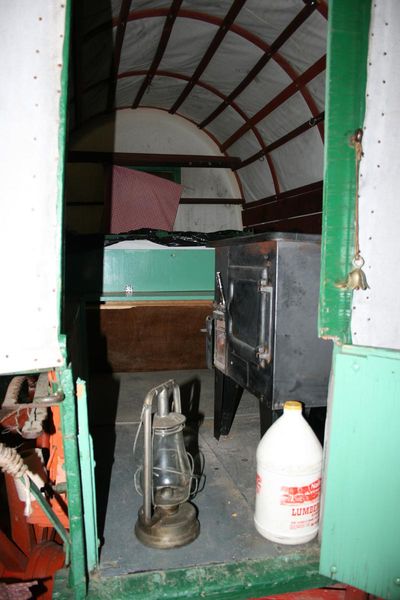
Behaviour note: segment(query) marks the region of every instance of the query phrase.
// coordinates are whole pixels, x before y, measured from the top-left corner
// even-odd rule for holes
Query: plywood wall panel
[[[129,372],[183,369],[206,368],[205,343],[205,319],[212,311],[212,302],[177,302],[173,303],[147,303],[130,305],[126,307],[118,305],[107,308],[92,307],[87,310],[89,360],[91,370],[95,372],[111,371],[116,372]]]

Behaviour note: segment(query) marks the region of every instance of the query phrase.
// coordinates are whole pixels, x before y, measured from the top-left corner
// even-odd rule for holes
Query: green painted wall
[[[121,577],[91,577],[88,596],[89,600],[114,599],[157,600],[198,600],[203,598],[217,600],[242,600],[319,587],[330,584],[326,578],[318,574],[318,547],[314,543],[300,550],[294,548],[290,556],[279,556],[262,560],[252,560],[227,564],[219,564],[180,569],[133,574]],[[73,596],[66,586],[66,571],[58,573],[53,596],[54,600],[70,600]]]
[[[379,597],[391,600],[400,599],[400,520],[398,516],[400,489],[400,352],[352,346],[337,347],[334,356],[334,368],[332,410],[327,467],[325,473],[326,487],[321,554],[321,573],[364,590]]]
[[[214,269],[215,253],[214,249],[177,249],[173,248],[144,250],[113,250],[111,245],[104,253],[103,289],[104,293],[124,293],[126,285],[132,285],[135,292],[205,292],[206,296],[199,294],[198,298],[214,299]]]

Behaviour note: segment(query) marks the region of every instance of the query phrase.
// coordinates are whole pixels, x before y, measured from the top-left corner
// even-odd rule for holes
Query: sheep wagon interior
[[[394,48],[390,22],[399,11],[392,0],[386,9],[364,0],[203,0],[93,0],[29,3],[24,1],[4,9],[8,20],[2,76],[10,79],[4,126],[9,148],[3,155],[4,185],[10,200],[2,246],[4,256],[13,248],[14,257],[4,269],[11,290],[20,287],[25,272],[27,293],[1,301],[4,341],[0,365],[2,394],[0,407],[3,516],[0,523],[0,579],[10,586],[23,581],[37,598],[255,598],[337,585],[322,593],[400,598],[395,532],[379,551],[363,528],[368,509],[357,520],[357,498],[346,494],[349,472],[365,487],[365,473],[356,458],[339,454],[343,444],[361,448],[375,479],[385,485],[379,462],[368,442],[372,435],[366,397],[375,393],[383,359],[398,374],[397,341],[385,320],[376,340],[368,322],[385,311],[383,294],[355,326],[361,307],[351,293],[364,293],[381,267],[362,254],[373,226],[357,201],[361,178],[369,169],[361,163],[364,125],[376,118],[366,103],[387,48]],[[270,541],[254,525],[254,505],[261,486],[256,457],[260,439],[282,415],[285,401],[301,401],[303,415],[324,448],[321,527],[308,543]],[[168,468],[158,462],[156,446],[164,443],[157,432],[170,430],[183,465],[181,473],[169,467],[178,484],[155,491]],[[344,405],[347,392],[359,402]],[[22,245],[13,240],[17,224]],[[360,431],[350,423],[369,423]],[[364,569],[376,561],[368,579]],[[379,519],[370,533],[378,535]]]

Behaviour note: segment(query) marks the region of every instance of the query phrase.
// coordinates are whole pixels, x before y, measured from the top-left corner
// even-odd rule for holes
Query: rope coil
[[[4,443],[0,443],[0,469],[5,473],[11,475],[15,480],[19,479],[24,484],[25,492],[25,500],[24,498],[25,506],[24,515],[28,517],[32,513],[30,487],[30,480],[27,473],[28,471],[28,466],[24,463],[23,459],[19,454],[16,449],[8,447]]]
[[[17,479],[22,477],[27,473],[28,467],[24,462],[22,458],[15,449],[7,446],[3,443],[0,443],[0,469],[4,472],[8,474]]]

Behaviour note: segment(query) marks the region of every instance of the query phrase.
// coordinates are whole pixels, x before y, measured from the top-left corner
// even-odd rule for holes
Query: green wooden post
[[[351,269],[351,263],[354,246],[355,157],[353,148],[350,144],[350,138],[357,128],[362,127],[364,118],[368,37],[371,0],[333,0],[329,5],[326,101],[326,129],[323,215],[323,225],[321,249],[321,286],[319,316],[319,336],[324,337],[332,337],[347,343],[351,342],[350,321],[352,292],[343,291],[335,287],[335,282],[343,280]]]
[[[63,438],[65,465],[65,469],[67,477],[67,491],[71,546],[71,562],[69,572],[69,585],[73,592],[73,597],[77,600],[84,598],[86,594],[86,563],[84,533],[81,478],[77,434],[77,419],[75,403],[75,393],[72,372],[70,368],[60,369],[58,374],[61,385],[65,395],[64,401],[60,404],[60,409]]]
[[[325,473],[325,498],[323,515],[320,572],[328,576],[389,600],[400,599],[400,522],[396,517],[400,486],[400,438],[398,432],[400,417],[400,353],[382,349],[336,345],[334,349],[330,427]],[[349,140],[356,129],[364,125],[367,59],[371,2],[367,0],[334,0],[330,4],[327,75],[325,172],[321,283],[319,322],[320,334],[351,344],[350,328],[352,292],[344,292],[334,287],[336,282],[344,278],[351,269],[351,260],[354,249],[355,155]]]
[[[58,148],[59,152],[58,163],[58,174],[57,172],[58,186],[56,203],[57,205],[57,249],[58,247],[60,266],[57,280],[55,283],[60,309],[60,315],[59,324],[61,324],[61,307],[64,300],[63,296],[64,288],[64,254],[63,250],[64,228],[64,190],[67,130],[68,112],[69,76],[71,34],[72,0],[66,0],[65,5],[65,22],[64,41],[62,59],[60,108],[59,113]],[[60,345],[64,344],[64,340],[60,340]]]
[[[82,488],[86,546],[87,568],[90,574],[98,565],[98,548],[99,544],[97,536],[97,520],[94,465],[93,443],[89,431],[87,404],[87,393],[85,381],[78,378],[77,383],[77,402],[78,424],[79,429],[78,440],[80,464],[80,469],[82,480]]]
[[[64,366],[58,370],[58,377],[66,398],[60,406],[61,426],[62,426],[69,515],[71,547],[71,558],[69,573],[69,585],[73,592],[73,597],[78,600],[86,596],[86,563],[83,519],[81,483],[77,437],[77,422],[75,402],[75,394],[72,370]],[[56,283],[60,306],[63,287],[63,253],[62,249],[63,231],[63,210],[66,140],[67,129],[68,85],[71,23],[71,0],[66,1],[66,12],[61,83],[59,138],[58,181],[57,209],[59,226],[58,231],[58,243],[60,262],[59,278]],[[64,336],[60,335],[60,344],[64,349],[65,365],[66,363],[66,344]]]

